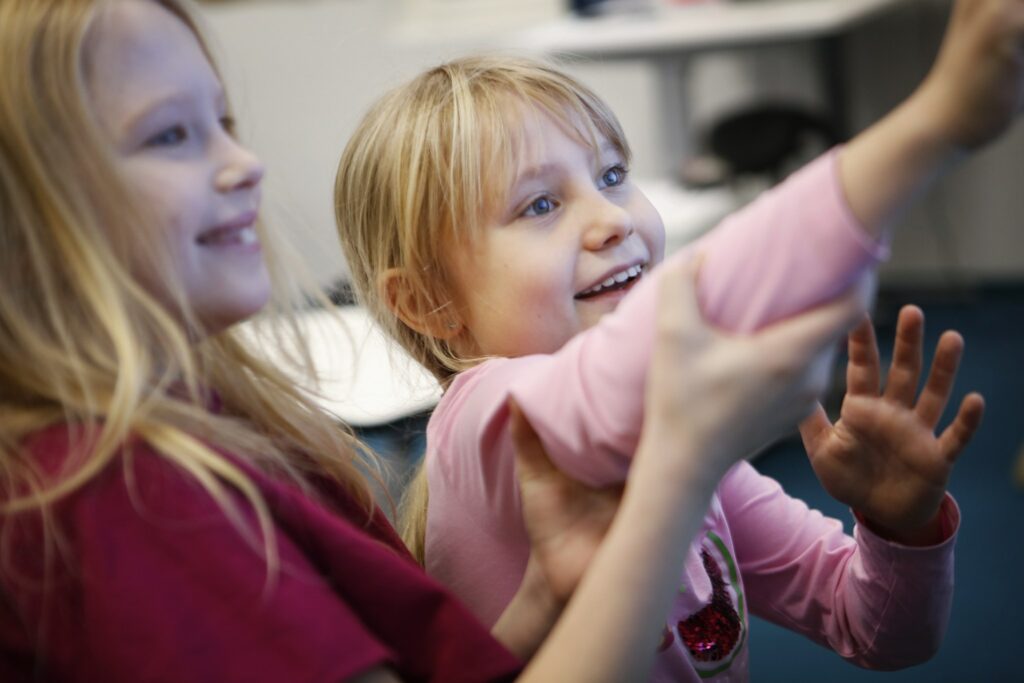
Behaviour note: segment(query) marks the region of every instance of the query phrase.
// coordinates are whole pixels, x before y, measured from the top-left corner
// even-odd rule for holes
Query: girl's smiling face
[[[261,162],[233,138],[222,85],[192,31],[179,19],[152,0],[118,0],[100,15],[91,46],[86,75],[90,101],[97,120],[111,141],[116,165],[155,225],[154,231],[141,228],[132,236],[140,241],[138,249],[128,248],[128,253],[142,253],[143,241],[157,240],[170,265],[170,273],[206,333],[214,333],[259,311],[269,299],[270,284],[255,227],[260,201]],[[141,262],[129,264],[151,294],[174,310],[175,292]]]
[[[520,356],[535,353],[550,353],[612,311],[649,268],[662,260],[664,252],[664,225],[658,212],[631,180],[621,153],[609,141],[598,136],[596,150],[566,125],[543,113],[525,112],[522,121],[517,170],[504,206],[495,211],[472,244],[460,244],[450,261],[455,301],[463,330],[455,341],[462,355]]]

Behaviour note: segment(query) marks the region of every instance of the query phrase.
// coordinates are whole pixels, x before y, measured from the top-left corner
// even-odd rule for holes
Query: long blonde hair
[[[289,478],[312,493],[311,473],[341,482],[370,512],[373,499],[361,469],[365,452],[351,433],[335,424],[286,374],[258,356],[231,330],[195,342],[194,316],[158,247],[143,254],[176,297],[178,310],[171,311],[138,285],[121,250],[146,246],[146,215],[113,165],[109,145],[91,112],[83,75],[89,52],[90,31],[106,0],[2,0],[0,10],[0,517],[35,510],[47,517],[55,502],[79,489],[115,460],[130,437],[140,437],[162,456],[198,480],[254,545],[263,549],[272,568],[277,559],[268,509],[252,480],[214,448],[236,453],[262,470]],[[285,348],[305,348],[292,310],[299,294],[272,234],[259,225],[274,288],[275,335]],[[26,436],[56,422],[78,429],[91,447],[68,462],[57,478],[47,476],[22,448]],[[210,57],[187,0],[154,0],[185,22]],[[230,491],[239,492],[256,513],[259,529],[249,528]],[[217,396],[224,409],[214,413],[207,409],[211,393]],[[310,360],[300,350],[296,362]]]
[[[535,59],[497,55],[480,55],[453,61],[429,70],[385,95],[367,112],[340,159],[335,186],[335,217],[356,293],[380,325],[444,385],[456,374],[480,360],[461,356],[446,339],[417,330],[397,316],[381,278],[394,268],[402,272],[403,286],[416,297],[418,310],[441,316],[457,305],[447,268],[452,251],[473,242],[485,217],[504,201],[516,169],[522,119],[529,110],[548,115],[596,149],[599,137],[611,143],[628,163],[630,151],[619,122],[605,103],[592,91],[551,64]],[[408,546],[422,550],[427,499],[426,478],[421,471],[413,481],[400,510],[399,530]]]

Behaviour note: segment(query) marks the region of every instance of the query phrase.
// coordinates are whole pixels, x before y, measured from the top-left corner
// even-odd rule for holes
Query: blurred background
[[[210,0],[202,3],[243,133],[267,165],[265,214],[308,260],[318,281],[346,305],[346,272],[333,223],[332,186],[340,151],[367,107],[384,91],[439,61],[481,49],[550,55],[599,93],[619,116],[634,150],[633,175],[665,216],[669,248],[678,247],[824,149],[871,124],[911,92],[935,58],[951,0]],[[891,342],[896,310],[906,302],[925,308],[930,350],[942,329],[958,328],[967,340],[967,351],[954,402],[970,389],[981,390],[989,403],[985,424],[955,471],[952,487],[964,513],[957,558],[957,590],[950,629],[941,653],[929,664],[898,673],[866,672],[847,665],[832,653],[762,621],[753,620],[750,645],[754,681],[1024,681],[1014,650],[1024,631],[1015,618],[1024,608],[1016,573],[1024,562],[1024,488],[1015,483],[1014,467],[1024,434],[1019,388],[1024,374],[1024,126],[1020,124],[1002,140],[947,176],[903,222],[883,271],[875,319],[884,348]],[[423,451],[423,425],[440,391],[420,370],[388,346],[356,306],[345,307],[354,344],[317,340],[318,354],[332,375],[330,407],[395,464],[398,476],[390,494],[399,495],[402,475]],[[852,526],[852,516],[820,491],[798,442],[788,440],[756,458],[755,466],[780,480],[788,491]],[[836,410],[841,384],[827,407]]]

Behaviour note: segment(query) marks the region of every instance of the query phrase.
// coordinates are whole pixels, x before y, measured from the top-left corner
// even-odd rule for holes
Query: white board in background
[[[361,306],[345,306],[331,312],[312,310],[302,315],[300,323],[312,354],[314,366],[320,379],[319,386],[312,385],[306,377],[296,371],[293,376],[300,385],[309,390],[319,405],[345,422],[356,427],[376,426],[432,409],[441,396],[440,386],[427,371],[386,337]],[[259,335],[257,326],[249,325],[242,329],[253,341],[259,352],[273,361],[279,359],[281,368],[287,372],[286,351],[276,349],[269,337]]]

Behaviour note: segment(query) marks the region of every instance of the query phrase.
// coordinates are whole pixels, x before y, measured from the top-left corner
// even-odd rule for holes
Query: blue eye
[[[605,170],[602,175],[601,178],[602,183],[607,187],[619,186],[625,182],[628,172],[623,166],[618,164]]]
[[[551,212],[556,208],[556,204],[552,199],[546,196],[541,196],[532,201],[527,207],[523,214],[526,216],[540,216]]]
[[[180,144],[186,140],[188,136],[187,132],[184,126],[176,125],[163,130],[155,135],[146,140],[146,146],[174,146]]]

